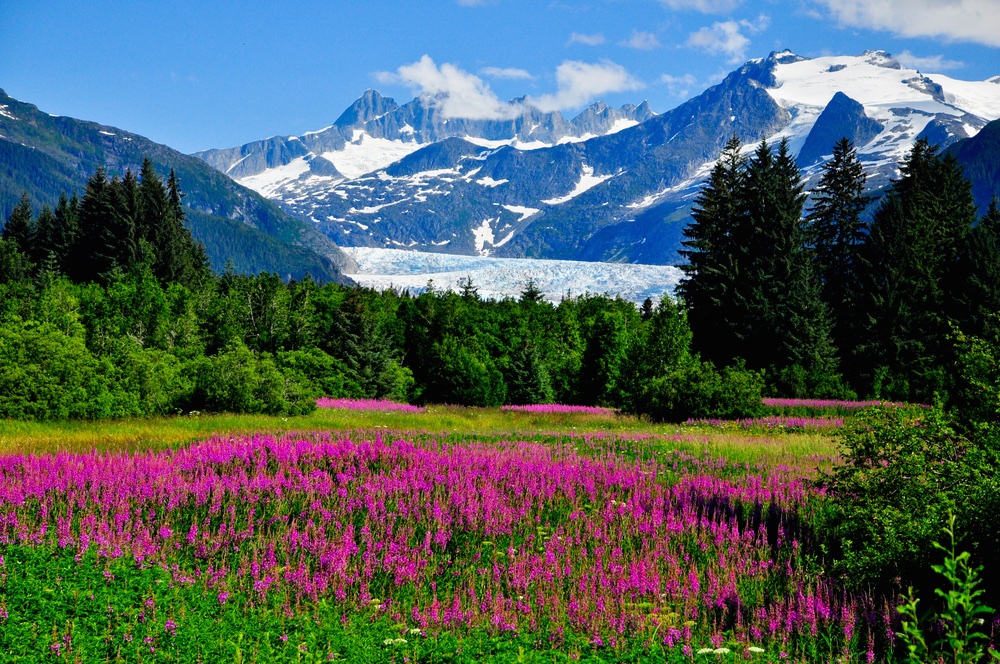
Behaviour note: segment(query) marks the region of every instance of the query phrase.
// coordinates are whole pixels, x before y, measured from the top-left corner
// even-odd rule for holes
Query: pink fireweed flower
[[[395,411],[413,413],[424,412],[425,409],[414,405],[394,402],[386,400],[364,399],[335,399],[323,397],[317,400],[317,407],[322,408],[331,408],[353,410],[386,412]]]
[[[507,411],[524,412],[542,414],[566,414],[573,413],[588,414],[613,415],[616,411],[610,408],[591,406],[574,405],[552,404],[532,404],[528,405],[506,405],[501,407],[501,410]]]

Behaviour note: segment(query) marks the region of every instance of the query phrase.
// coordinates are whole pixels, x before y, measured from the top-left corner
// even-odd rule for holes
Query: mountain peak
[[[369,88],[336,120],[335,125],[342,127],[348,127],[362,125],[399,107],[392,98],[384,97],[376,90]]]
[[[900,63],[894,59],[890,53],[884,50],[867,50],[860,56],[869,64],[890,69],[901,69]]]

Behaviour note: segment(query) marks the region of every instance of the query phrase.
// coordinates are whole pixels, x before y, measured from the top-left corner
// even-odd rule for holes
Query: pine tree
[[[138,231],[141,205],[138,179],[131,170],[126,170],[125,176],[120,180],[113,180],[113,207],[114,213],[105,231],[105,243],[108,248],[114,266],[125,271],[138,264],[141,258],[141,248]]]
[[[705,185],[695,200],[691,223],[684,230],[683,248],[679,253],[689,261],[682,267],[685,276],[676,289],[688,308],[688,319],[694,335],[694,347],[703,357],[721,365],[733,360],[739,327],[742,322],[735,319],[733,284],[743,276],[738,271],[739,257],[746,213],[742,198],[747,160],[741,154],[742,143],[734,135],[725,146]]]
[[[168,271],[172,280],[189,286],[202,282],[209,271],[209,261],[204,245],[194,239],[184,223],[185,217],[182,201],[184,195],[181,191],[177,177],[173,169],[171,169],[167,184],[169,207],[165,233],[171,246],[172,265]]]
[[[862,297],[860,279],[862,252],[868,229],[862,215],[872,198],[863,194],[867,178],[850,139],[843,138],[835,144],[832,159],[823,165],[823,174],[816,188],[812,193],[813,203],[807,216],[809,242],[812,248],[815,269],[822,286],[823,300],[832,314],[833,322],[833,337],[842,357],[849,357],[861,342],[858,317],[856,313]]]
[[[78,231],[73,247],[66,260],[65,271],[75,281],[82,283],[103,280],[103,276],[111,272],[116,265],[113,247],[108,246],[108,227],[113,223],[115,199],[112,183],[108,181],[106,172],[99,166],[89,180],[79,207],[78,220]]]
[[[32,260],[38,266],[40,271],[55,272],[59,271],[58,248],[56,244],[57,220],[55,215],[50,207],[46,205],[41,209],[35,224],[33,236],[33,248]]]
[[[870,295],[866,308],[870,325],[865,335],[868,341],[861,349],[873,392],[880,396],[928,401],[947,388],[946,367],[950,357],[951,305],[961,288],[957,270],[959,253],[977,217],[970,187],[954,157],[942,156],[925,139],[917,141],[900,168],[902,178],[894,183],[876,212],[865,250],[867,268],[865,289]]]
[[[20,201],[8,218],[2,234],[3,239],[13,242],[18,251],[26,257],[31,257],[33,253],[33,217],[30,199],[26,191],[22,195]]]
[[[830,322],[805,245],[806,238],[802,212],[805,198],[799,171],[785,141],[780,142],[776,155],[766,141],[760,144],[749,161],[740,156],[740,143],[734,139],[728,144],[696,202],[692,223],[685,231],[686,277],[678,289],[688,308],[695,349],[716,364],[727,365],[741,357],[751,369],[769,369],[772,385],[789,387],[792,391],[837,389],[836,354],[830,335]]]
[[[799,170],[789,151],[787,142],[782,140],[775,155],[763,141],[748,166],[745,184],[752,235],[747,243],[749,268],[744,272],[749,277],[734,286],[747,302],[748,324],[743,351],[749,367],[771,369],[773,376],[789,371],[805,373],[805,384],[793,387],[784,379],[784,391],[812,390],[834,376],[836,368],[835,352],[830,335],[830,323],[806,246],[806,232],[802,214],[805,198]]]
[[[1000,202],[994,198],[985,214],[967,236],[958,257],[959,266],[956,272],[957,282],[957,292],[954,301],[953,315],[964,333],[985,338],[1000,338],[1000,286],[1000,208]]]
[[[55,226],[52,237],[52,248],[56,255],[56,261],[62,272],[67,273],[66,265],[69,259],[70,252],[76,244],[79,227],[79,212],[80,202],[75,193],[70,200],[66,198],[65,194],[61,194],[55,210]]]

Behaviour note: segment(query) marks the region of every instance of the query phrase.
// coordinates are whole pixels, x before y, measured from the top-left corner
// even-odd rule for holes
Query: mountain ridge
[[[805,58],[785,50],[747,61],[716,84],[664,114],[653,114],[646,104],[613,109],[597,101],[569,121],[558,114],[540,115],[529,109],[512,121],[443,121],[432,99],[417,98],[402,105],[369,89],[330,128],[282,140],[289,144],[310,142],[326,152],[290,147],[279,165],[259,171],[259,147],[251,143],[228,155],[226,169],[257,159],[256,173],[240,179],[314,225],[341,245],[400,248],[463,254],[675,263],[687,209],[727,139],[737,134],[749,148],[764,138],[774,143],[786,138],[800,161],[807,187],[816,182],[834,141],[845,135],[855,141],[875,191],[898,176],[898,164],[916,138],[926,137],[945,146],[974,134],[1000,114],[1000,86],[987,82],[969,82],[907,69],[885,51],[870,50],[859,55]],[[218,159],[223,152],[198,153],[203,159]],[[319,172],[330,163],[336,171]]]
[[[288,278],[300,278],[308,274],[322,280],[345,281],[343,269],[353,269],[353,263],[327,236],[281,210],[277,205],[213,169],[201,161],[126,130],[99,123],[43,113],[34,105],[12,98],[0,88],[0,176],[0,208],[4,221],[26,191],[37,209],[44,205],[54,206],[60,194],[82,193],[90,176],[100,165],[112,175],[139,171],[144,158],[149,157],[162,178],[173,169],[179,178],[189,224],[195,238],[204,242],[214,269],[221,270],[230,260],[238,271],[255,272],[262,270],[276,272]]]

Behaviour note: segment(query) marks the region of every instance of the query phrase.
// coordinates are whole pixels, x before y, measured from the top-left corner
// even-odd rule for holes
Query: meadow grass
[[[0,483],[7,520],[0,532],[0,649],[21,661],[304,661],[425,662],[590,661],[679,662],[742,659],[804,661],[841,651],[846,661],[862,661],[873,637],[861,619],[864,598],[847,600],[811,573],[809,557],[800,555],[800,508],[809,504],[809,479],[837,457],[837,440],[829,430],[776,431],[707,425],[662,425],[615,413],[545,413],[433,405],[420,413],[325,409],[297,417],[202,414],[106,422],[0,423],[0,467],[18,482]],[[382,529],[365,550],[383,541],[425,557],[374,575],[370,592],[347,583],[344,598],[304,591],[323,567],[297,541],[302,533],[332,552],[341,523]],[[453,544],[426,543],[440,516],[412,516],[462,494],[476,502],[480,490],[517,512],[521,489],[541,481],[531,514],[490,535],[497,525],[452,526]],[[347,504],[413,484],[414,496],[384,495],[389,510],[378,523],[370,510],[351,512],[342,499],[313,497],[314,489],[285,486],[285,498],[268,499],[246,512],[258,489],[236,492],[231,483],[247,471],[265,482],[310,481],[319,470],[351,482]],[[623,565],[663,576],[665,593],[575,585]],[[60,476],[100,489],[105,508],[81,502],[67,514]],[[671,497],[682,534],[643,521],[647,503]],[[428,619],[431,586],[463,603],[458,619]],[[474,474],[477,491],[431,491],[464,458],[470,469],[451,475],[464,488]],[[530,556],[559,555],[557,569],[573,568],[572,581],[539,582],[550,565]],[[448,577],[390,581],[418,563],[449,570]],[[550,503],[544,484],[574,481],[578,497]],[[333,466],[363,449],[376,450],[367,470],[347,463],[340,476]],[[140,498],[149,491],[177,491],[177,500]],[[516,594],[531,591],[530,621]],[[128,476],[135,483],[115,497],[109,491]],[[411,475],[418,462],[429,466],[422,484]],[[515,630],[496,622],[519,616],[524,623]],[[257,528],[270,547],[242,535]],[[514,579],[534,564],[533,581]],[[254,590],[274,578],[275,593]],[[601,549],[590,549],[596,536],[609,540]],[[114,521],[117,531],[101,531],[100,523]],[[79,479],[83,467],[97,474],[90,480]],[[634,583],[625,577],[608,577],[607,583]],[[466,605],[470,591],[488,594]],[[583,498],[600,476],[594,498]],[[380,611],[377,600],[400,609]],[[691,567],[669,563],[690,557]],[[253,464],[244,455],[258,448]]]
[[[837,445],[831,432],[817,431],[765,432],[724,429],[707,425],[654,424],[633,416],[610,413],[540,413],[483,408],[468,408],[452,406],[430,406],[422,413],[364,411],[322,408],[303,416],[238,415],[230,414],[194,414],[123,420],[38,422],[0,420],[0,454],[83,453],[95,450],[105,452],[130,452],[176,448],[213,437],[243,435],[251,433],[280,434],[291,431],[358,431],[362,430],[415,431],[447,434],[451,436],[502,435],[520,438],[555,435],[590,434],[626,434],[649,437],[645,445],[685,452],[696,456],[715,455],[736,463],[765,464],[808,464],[814,459],[825,459],[836,455]]]

